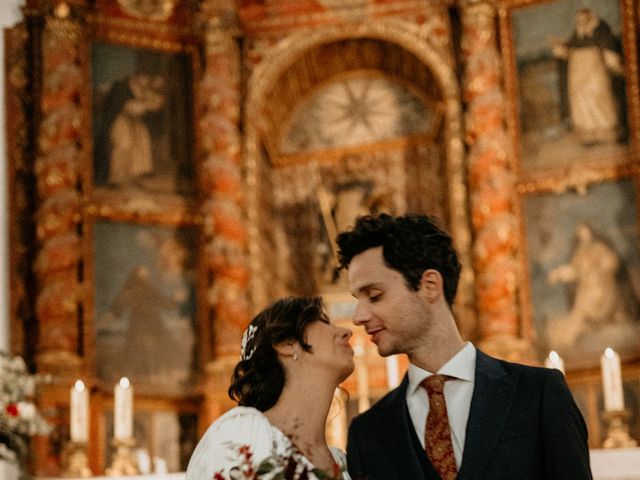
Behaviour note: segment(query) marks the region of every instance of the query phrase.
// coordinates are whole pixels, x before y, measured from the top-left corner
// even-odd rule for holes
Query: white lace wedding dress
[[[187,469],[186,480],[213,480],[216,473],[222,473],[222,478],[230,479],[229,472],[232,468],[242,465],[243,457],[239,450],[243,446],[248,446],[252,455],[251,464],[256,468],[264,460],[268,458],[284,458],[289,456],[294,448],[290,439],[281,431],[270,423],[266,416],[256,409],[248,407],[235,407],[227,412],[212,424],[199,442],[191,458]],[[343,480],[351,480],[346,470],[346,458],[344,452],[332,446],[331,450],[335,463],[341,468]],[[306,467],[309,472],[315,468],[311,462],[301,454],[295,454],[298,462],[298,471]],[[316,475],[310,474],[309,480],[317,480]],[[267,476],[259,478],[271,478]]]

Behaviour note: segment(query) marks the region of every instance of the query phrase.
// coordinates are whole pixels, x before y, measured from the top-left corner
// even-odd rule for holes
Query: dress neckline
[[[256,413],[266,421],[272,430],[274,432],[287,442],[289,447],[291,447],[306,463],[306,467],[310,468],[311,473],[315,468],[324,472],[324,470],[318,468],[311,461],[293,441],[288,435],[270,421],[266,415],[261,411],[252,407],[248,407],[255,411]],[[334,464],[335,469],[340,472],[340,478],[344,478],[342,471],[346,466],[341,464],[341,459],[336,456],[336,448],[327,446]]]

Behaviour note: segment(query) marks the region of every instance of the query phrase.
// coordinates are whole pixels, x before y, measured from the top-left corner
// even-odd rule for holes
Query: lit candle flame
[[[119,385],[123,388],[129,388],[130,384],[130,382],[127,377],[122,377],[119,382]]]

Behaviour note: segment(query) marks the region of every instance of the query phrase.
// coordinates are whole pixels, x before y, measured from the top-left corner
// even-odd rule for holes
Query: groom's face
[[[381,246],[364,251],[353,258],[350,263],[348,273],[352,295],[356,298],[357,304],[353,324],[364,327],[382,356],[386,356],[399,353],[406,353],[410,355],[416,349],[423,345],[423,340],[428,332],[428,326],[432,317],[430,306],[424,299],[422,288],[417,291],[410,289],[401,273],[388,267],[384,262]]]

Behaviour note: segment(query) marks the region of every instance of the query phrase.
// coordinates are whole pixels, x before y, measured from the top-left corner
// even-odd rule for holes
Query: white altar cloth
[[[594,449],[590,451],[591,465],[594,480],[640,480],[640,448],[634,448],[632,449]],[[154,474],[124,477],[108,477],[104,476],[92,477],[92,480],[185,480],[186,476],[184,472],[179,473]],[[61,479],[39,478],[36,480],[59,480]]]
[[[590,451],[591,465],[594,480],[640,480],[640,448],[632,448],[630,449],[594,449]]]

